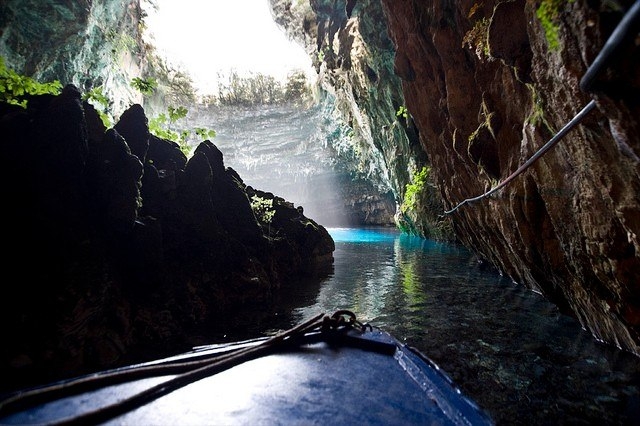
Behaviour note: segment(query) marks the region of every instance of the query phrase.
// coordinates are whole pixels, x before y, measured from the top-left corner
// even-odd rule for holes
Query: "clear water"
[[[383,328],[408,344],[417,348],[433,360],[499,424],[640,424],[640,357],[600,344],[573,319],[565,315],[539,295],[480,265],[472,254],[463,247],[435,242],[400,234],[395,229],[329,229],[336,243],[334,271],[321,283],[301,283],[287,291],[287,295],[263,324],[277,324],[283,328],[323,312],[330,313],[338,309],[350,309],[363,321]],[[267,334],[276,331],[266,326],[262,331]]]
[[[395,229],[348,229],[334,228],[329,230],[336,242],[335,261],[332,273],[325,280],[300,283],[282,289],[278,302],[222,324],[218,342],[277,332],[322,312],[330,313],[338,309],[351,309],[360,320],[381,327],[429,356],[456,381],[463,391],[479,403],[497,423],[506,425],[589,424],[607,425],[640,424],[640,357],[600,344],[573,319],[565,315],[539,295],[480,265],[475,257],[463,247],[438,243],[400,234]],[[233,109],[216,111],[197,124],[215,128],[219,134],[214,141],[225,155],[225,165],[235,168],[249,185],[275,193],[305,208],[305,214],[323,224],[335,221],[325,213],[341,202],[335,198],[337,185],[332,156],[327,147],[327,128],[318,109],[275,108]]]

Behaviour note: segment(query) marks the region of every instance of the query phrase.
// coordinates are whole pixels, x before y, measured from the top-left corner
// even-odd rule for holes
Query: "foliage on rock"
[[[401,204],[397,219],[398,225],[403,232],[410,234],[416,234],[428,238],[440,240],[454,240],[453,230],[450,221],[443,218],[439,217],[442,211],[442,203],[435,187],[431,181],[431,166],[423,166],[422,168],[414,171],[411,178],[411,182],[406,184],[403,200]],[[423,220],[426,215],[429,220]]]
[[[540,22],[543,28],[549,48],[554,51],[559,49],[560,45],[559,26],[558,21],[562,7],[563,7],[568,3],[572,3],[576,0],[569,0],[568,2],[565,0],[543,0],[540,4],[536,11],[536,15]]]
[[[51,82],[41,83],[28,76],[18,74],[14,70],[10,69],[6,66],[4,58],[0,56],[0,101],[26,108],[29,96],[35,95],[52,94],[56,95],[60,93],[62,86],[60,82],[56,80]]]

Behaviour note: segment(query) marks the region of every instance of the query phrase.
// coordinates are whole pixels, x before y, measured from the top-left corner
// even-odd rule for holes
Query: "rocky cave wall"
[[[72,0],[55,1],[29,0],[7,0],[0,2],[0,54],[5,60],[8,67],[41,82],[57,80],[64,84],[73,84],[84,92],[100,87],[111,103],[110,108],[116,118],[130,105],[142,101],[141,94],[129,86],[132,77],[139,77],[146,66],[145,53],[141,22],[144,15],[140,0],[95,0],[83,2]]]
[[[405,98],[433,167],[436,182],[448,209],[464,199],[482,194],[508,176],[593,98],[580,90],[579,81],[632,1],[613,2],[585,1],[564,2],[519,0],[442,2],[438,1],[383,0],[389,31],[397,49],[395,57],[396,72],[402,79]],[[489,199],[462,207],[451,216],[459,239],[518,282],[523,283],[571,311],[598,338],[638,354],[640,350],[640,199],[639,56],[637,29],[615,62],[602,75],[595,95],[597,109],[521,177]]]
[[[408,231],[428,236],[436,215],[419,215],[411,208],[400,210],[407,184],[412,182],[413,175],[429,162],[420,144],[417,131],[410,116],[405,118],[396,114],[405,104],[400,78],[394,73],[394,46],[384,26],[379,25],[384,21],[382,4],[374,1],[316,0],[305,2],[286,0],[269,0],[274,19],[291,38],[302,44],[312,59],[318,73],[320,86],[326,101],[332,105],[336,120],[341,120],[349,131],[346,138],[338,138],[333,146],[339,154],[343,154],[343,164],[352,164],[352,171],[363,183],[372,182],[377,192],[389,194],[390,201],[376,199],[375,205],[395,203],[395,223],[401,223]]]
[[[43,95],[30,98],[26,109],[0,102],[0,158],[5,166],[0,169],[0,176],[6,184],[1,218],[6,228],[2,241],[8,249],[0,263],[7,278],[0,287],[0,338],[4,344],[0,356],[1,391],[8,387],[44,382],[184,350],[210,339],[219,321],[251,311],[263,312],[279,293],[280,287],[304,276],[309,282],[318,281],[332,270],[334,243],[326,229],[303,215],[302,210],[282,198],[245,185],[240,176],[224,164],[222,152],[210,141],[202,141],[188,160],[176,143],[150,135],[144,109],[136,103],[123,113],[114,128],[106,129],[92,105],[81,101],[81,91],[69,84],[59,96]],[[264,208],[253,208],[256,197]]]
[[[431,176],[447,208],[469,197],[479,195],[510,174],[592,98],[579,90],[578,82],[631,2],[526,0],[441,2],[405,0],[314,0],[310,1],[270,0],[275,20],[306,47],[318,69],[326,95],[354,132],[350,149],[358,160],[361,171],[400,203],[413,170],[430,162]],[[595,97],[599,108],[526,173],[491,199],[463,207],[450,217],[458,238],[515,280],[543,293],[558,305],[571,310],[595,336],[638,354],[640,338],[639,175],[638,38],[604,74]],[[91,1],[86,9],[71,1],[52,3],[12,0],[0,3],[0,52],[16,69],[37,78],[65,75],[84,90],[115,80],[103,56],[120,52],[121,70],[139,68],[126,38],[113,38],[112,28],[135,39],[139,3],[135,1]],[[31,17],[24,22],[43,22],[42,29],[31,24],[20,30],[9,25],[17,15]],[[39,57],[27,53],[35,44],[17,35],[30,34],[39,46],[52,46]],[[404,124],[394,113],[405,104],[413,120]],[[547,11],[546,22],[537,15],[543,3]],[[423,210],[422,218],[434,214]]]
[[[639,201],[638,62],[638,31],[627,41],[623,52],[601,77],[595,94],[581,92],[579,81],[632,1],[609,2],[589,1],[517,0],[448,2],[404,0],[313,0],[306,2],[271,0],[274,18],[293,37],[304,44],[317,67],[324,89],[335,97],[338,110],[355,132],[354,147],[360,145],[370,169],[392,188],[399,205],[417,164],[431,164],[430,178],[443,205],[438,203],[418,205],[414,230],[428,236],[419,220],[433,224],[441,213],[466,199],[484,193],[511,174],[594,97],[598,108],[521,177],[489,199],[464,206],[448,217],[458,239],[518,282],[540,292],[578,319],[598,338],[635,353],[640,353],[640,265],[638,233],[640,225]],[[399,129],[392,112],[405,103],[414,122],[390,138],[389,132]],[[412,131],[426,153],[426,158],[413,144]]]
[[[140,76],[145,57],[139,34],[142,14],[138,0],[50,1],[8,1],[0,2],[0,52],[9,68],[43,81],[58,80],[66,85],[60,95],[25,96],[26,109],[0,102],[0,173],[6,185],[1,219],[7,229],[2,238],[8,250],[0,262],[7,278],[0,286],[0,374],[2,391],[174,353],[209,341],[219,324],[253,310],[252,319],[266,312],[285,285],[295,285],[301,277],[313,286],[332,269],[334,243],[325,228],[303,215],[303,210],[278,196],[245,185],[240,176],[224,164],[222,152],[210,141],[202,141],[188,159],[176,143],[150,135],[146,112],[130,93],[130,78]],[[110,111],[121,114],[113,128],[106,129],[94,107],[83,100],[87,90],[100,86],[112,101]],[[263,209],[255,207],[256,197]]]

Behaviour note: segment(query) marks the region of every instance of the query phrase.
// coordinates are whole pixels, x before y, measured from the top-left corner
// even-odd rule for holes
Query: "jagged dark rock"
[[[150,136],[147,119],[141,104],[135,104],[126,110],[121,116],[114,128],[127,142],[132,154],[137,156],[139,160],[144,164],[149,146],[149,140]]]
[[[242,181],[236,173],[228,171],[224,166],[222,152],[210,141],[203,141],[196,149],[194,155],[203,154],[208,159],[212,172],[212,183],[210,189],[212,195],[216,201],[213,206],[216,216],[224,228],[241,241],[245,245],[249,247],[261,247],[262,234],[252,209]]]
[[[130,362],[145,356],[173,352],[202,342],[202,331],[231,311],[269,302],[284,280],[313,273],[319,279],[332,265],[333,242],[326,230],[290,206],[278,206],[274,218],[280,222],[277,238],[264,231],[254,215],[245,186],[235,171],[224,167],[222,154],[209,140],[202,143],[188,162],[175,143],[149,136],[144,110],[137,104],[125,113],[116,127],[105,131],[93,109],[81,103],[79,90],[68,85],[59,96],[33,97],[26,110],[2,105],[0,118],[2,181],[14,183],[6,194],[3,222],[12,230],[4,241],[11,249],[1,262],[6,274],[19,280],[0,288],[0,337],[3,342],[0,364],[4,387],[24,385]]]
[[[94,218],[104,224],[106,232],[114,232],[127,233],[132,229],[137,218],[140,204],[140,190],[143,166],[138,157],[131,153],[129,146],[123,137],[115,129],[108,129],[104,135],[102,142],[92,147],[90,160],[85,171],[87,186],[87,196],[89,200],[89,206]]]

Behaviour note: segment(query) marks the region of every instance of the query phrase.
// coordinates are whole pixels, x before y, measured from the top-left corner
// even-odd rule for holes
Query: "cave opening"
[[[331,121],[317,91],[317,74],[310,57],[301,45],[290,39],[274,20],[268,1],[245,0],[234,2],[212,2],[193,0],[178,3],[166,0],[143,2],[145,13],[145,37],[158,55],[172,67],[185,72],[192,81],[194,94],[193,102],[185,107],[189,110],[184,124],[194,128],[212,128],[216,133],[213,141],[225,155],[225,165],[236,170],[247,185],[272,193],[304,208],[306,215],[326,226],[343,226],[358,222],[358,218],[346,212],[338,188],[349,181],[339,170],[340,166],[327,138],[344,136]],[[303,81],[308,92],[302,102],[288,89],[298,81]],[[168,107],[164,99],[159,102],[157,98],[147,100],[146,110],[161,111]],[[279,86],[283,88],[283,99],[275,100]],[[189,142],[194,147],[201,141],[194,139]],[[222,98],[235,100],[220,102]]]

